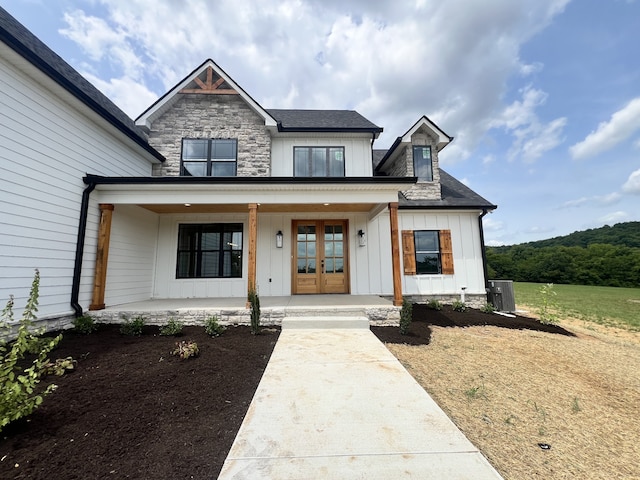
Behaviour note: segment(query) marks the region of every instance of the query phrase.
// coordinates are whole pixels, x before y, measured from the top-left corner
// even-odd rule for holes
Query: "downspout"
[[[91,192],[95,189],[97,183],[91,182],[84,190],[82,196],[80,215],[77,239],[72,288],[71,297],[71,305],[77,318],[83,315],[83,311],[82,307],[79,303],[79,294],[84,248],[89,202]]]
[[[482,260],[483,264],[483,273],[486,293],[488,294],[489,290],[488,275],[488,270],[486,253],[483,224],[483,217],[490,211],[486,209],[483,209],[482,213],[478,218],[481,247]]]

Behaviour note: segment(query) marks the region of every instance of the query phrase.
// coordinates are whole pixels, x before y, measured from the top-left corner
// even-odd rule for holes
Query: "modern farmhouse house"
[[[204,62],[133,121],[8,14],[0,8],[0,155],[1,167],[0,294],[25,298],[35,267],[42,271],[41,315],[60,316],[151,299],[243,297],[254,287],[262,297],[317,294],[380,295],[400,306],[403,296],[418,300],[458,298],[463,291],[468,302],[486,302],[486,278],[481,218],[495,206],[440,169],[438,153],[453,140],[424,115],[386,150],[377,150],[374,143],[383,129],[353,110],[288,110],[264,108],[211,59]]]

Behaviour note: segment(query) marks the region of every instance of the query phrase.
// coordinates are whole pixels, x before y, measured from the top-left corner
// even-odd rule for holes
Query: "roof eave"
[[[4,29],[0,29],[0,40],[22,57],[89,108],[130,139],[138,146],[145,150],[151,157],[160,162],[165,162],[165,157],[152,147],[139,135],[109,112],[40,57],[12,35]]]

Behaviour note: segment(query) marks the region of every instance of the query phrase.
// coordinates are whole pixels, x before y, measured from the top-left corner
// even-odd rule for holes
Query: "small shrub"
[[[248,300],[250,304],[251,330],[252,335],[258,335],[260,332],[260,303],[258,293],[253,287],[248,294]]]
[[[160,335],[167,336],[178,336],[182,334],[183,324],[172,318],[164,326],[160,327]]]
[[[493,304],[491,303],[486,303],[479,309],[484,313],[492,313],[496,310]]]
[[[36,317],[38,301],[40,276],[38,270],[36,270],[29,297],[19,324],[16,338],[12,342],[8,342],[8,337],[11,331],[13,320],[13,310],[14,300],[12,295],[2,312],[2,316],[0,320],[0,331],[4,331],[0,336],[0,431],[11,422],[31,414],[43,401],[43,397],[55,390],[56,386],[52,384],[42,391],[36,393],[36,388],[43,374],[43,368],[48,362],[48,353],[61,341],[62,335],[44,340],[35,335],[42,332],[32,332],[31,328]],[[37,356],[30,366],[26,368],[20,365],[29,351],[36,351]]]
[[[124,335],[131,336],[140,336],[146,321],[143,316],[139,316],[132,319],[128,319],[121,325],[120,329],[120,333]]]
[[[70,371],[74,371],[77,365],[77,361],[71,357],[67,357],[63,359],[58,359],[54,362],[49,362],[44,365],[43,372],[46,375],[52,375],[61,376]]]
[[[176,343],[176,348],[171,353],[183,359],[187,359],[193,357],[197,357],[199,354],[199,349],[196,342],[192,341],[181,341]]]
[[[538,292],[540,301],[539,302],[537,313],[538,313],[539,321],[544,324],[553,324],[557,323],[559,319],[558,316],[555,312],[558,308],[558,303],[554,300],[557,294],[552,283],[541,286]]]
[[[207,318],[205,322],[205,331],[209,336],[214,337],[220,336],[225,330],[225,327],[219,324],[217,316],[214,315]]]
[[[88,315],[84,315],[79,317],[78,317],[73,320],[74,329],[77,333],[84,334],[89,334],[94,332],[98,329],[98,325],[95,322],[94,318]]]
[[[452,303],[452,309],[457,312],[465,312],[467,309],[467,307],[465,303],[458,300],[457,300]]]
[[[439,311],[442,309],[442,305],[441,302],[435,299],[433,299],[427,303],[427,307],[430,309],[434,310]]]
[[[402,307],[400,313],[400,334],[405,335],[408,333],[410,325],[412,321],[412,310],[413,306],[411,302],[407,299],[403,299]]]

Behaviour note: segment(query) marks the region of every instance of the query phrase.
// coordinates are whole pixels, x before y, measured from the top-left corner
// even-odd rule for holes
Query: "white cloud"
[[[153,92],[149,91],[145,86],[127,77],[117,78],[106,81],[85,72],[84,76],[97,88],[111,99],[116,105],[120,106],[131,118],[135,118],[145,110],[157,99],[157,95]]]
[[[519,48],[561,13],[570,0],[490,0],[476,4],[463,0],[380,1],[358,0],[353,2],[293,0],[274,2],[221,0],[214,2],[177,2],[168,0],[97,0],[106,15],[100,19],[80,11],[69,12],[63,33],[82,47],[96,64],[94,74],[110,84],[110,94],[124,102],[137,102],[136,97],[124,91],[137,81],[160,96],[207,58],[212,58],[260,103],[267,108],[354,108],[385,129],[376,146],[386,147],[425,113],[457,140],[443,152],[442,161],[449,164],[466,159],[485,134],[496,112],[504,109],[503,100],[508,80],[515,74],[530,74],[542,67],[538,64],[524,65],[519,56]],[[564,124],[560,120],[531,127],[532,121],[517,127],[523,131],[516,148],[525,161],[532,161],[559,143]],[[141,111],[138,105],[119,104],[126,111]]]
[[[564,203],[559,207],[558,208],[560,209],[573,208],[581,206],[587,203],[589,198],[585,197],[581,197],[581,198],[568,201]]]
[[[574,159],[584,159],[599,154],[612,148],[624,141],[640,129],[640,96],[632,100],[624,107],[620,110],[614,113],[609,121],[600,123],[597,129],[593,131],[582,141],[571,146],[569,150]]]
[[[596,196],[595,199],[600,204],[605,206],[614,204],[618,202],[622,197],[621,193],[615,192],[614,192],[609,194],[601,196]]]
[[[503,222],[501,221],[496,221],[489,217],[484,217],[483,220],[483,226],[484,230],[494,232],[498,231],[503,229]]]
[[[532,163],[549,151],[554,149],[564,140],[562,135],[567,122],[565,117],[558,118],[548,123],[543,123],[538,117],[535,110],[546,102],[547,94],[540,90],[528,86],[521,90],[523,100],[517,100],[505,108],[501,114],[490,125],[494,128],[503,128],[513,135],[514,141],[508,154],[509,160],[520,159],[525,163]]]
[[[627,213],[623,211],[616,211],[599,218],[598,221],[605,224],[613,224],[626,221],[630,217]]]
[[[640,194],[640,169],[632,172],[628,179],[625,183],[622,188],[624,193],[635,194]]]
[[[537,226],[533,226],[525,230],[525,233],[532,234],[546,234],[554,231],[556,227],[549,226],[543,227]]]
[[[583,197],[576,199],[570,200],[555,208],[558,210],[576,208],[586,206],[592,206],[596,205],[601,206],[608,206],[619,202],[622,196],[619,192],[613,192],[612,193],[605,195],[589,197]]]
[[[519,73],[523,76],[528,76],[539,72],[543,70],[543,64],[539,62],[533,62],[535,63],[527,64],[520,64],[519,71]]]
[[[493,155],[487,155],[483,157],[482,161],[483,165],[487,166],[495,162],[496,161],[496,157]]]

